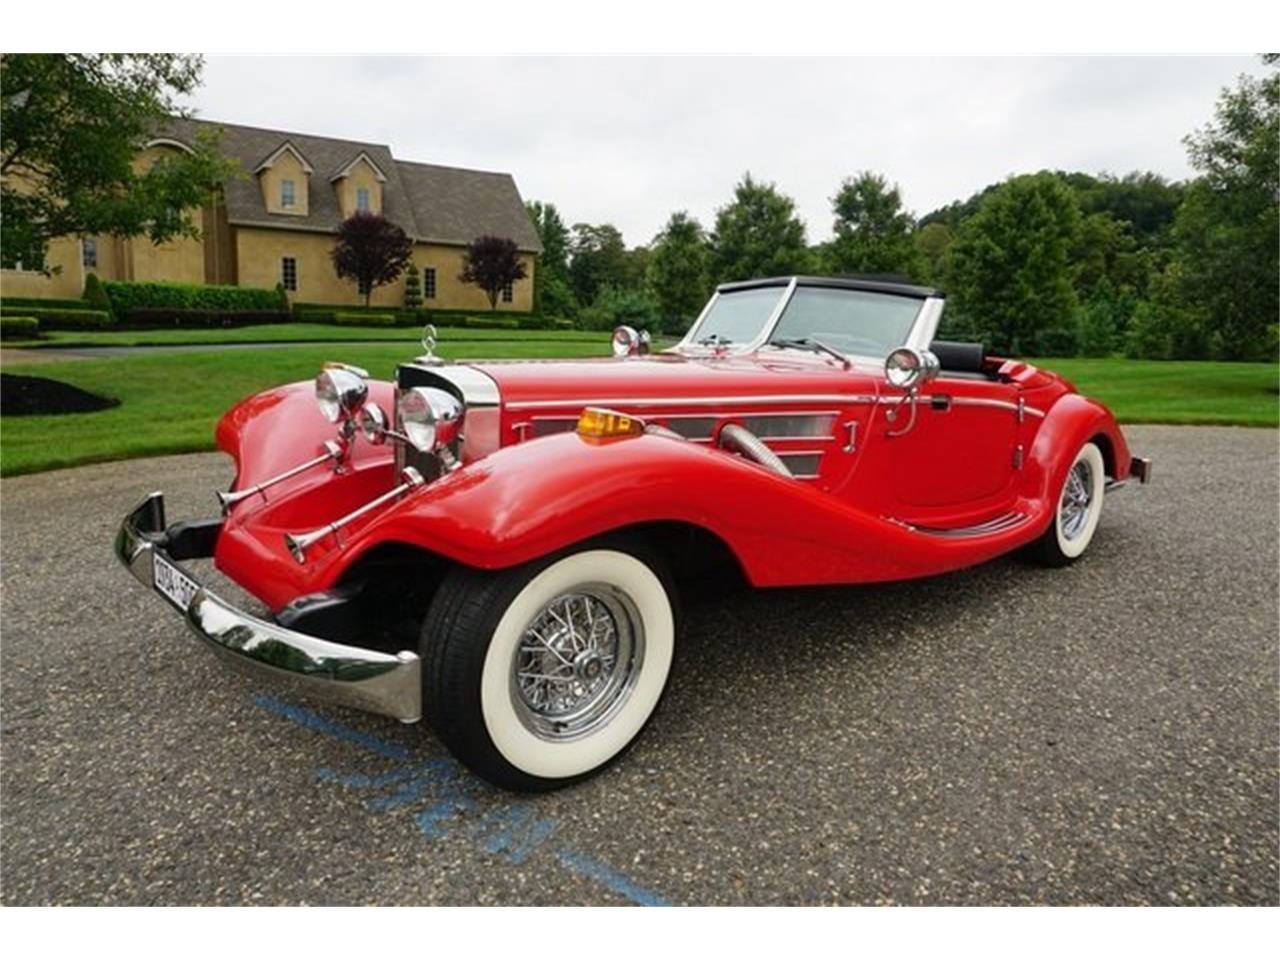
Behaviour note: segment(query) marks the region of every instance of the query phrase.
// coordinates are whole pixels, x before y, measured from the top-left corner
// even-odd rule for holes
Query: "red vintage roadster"
[[[448,364],[433,356],[433,334],[424,335],[425,354],[398,367],[394,382],[371,381],[363,370],[331,363],[315,379],[252,396],[229,411],[217,426],[217,442],[238,465],[233,491],[220,494],[221,517],[166,525],[162,493],[153,493],[123,520],[115,547],[121,563],[178,609],[196,635],[231,663],[300,686],[307,694],[412,722],[425,717],[460,760],[497,785],[524,790],[552,789],[593,774],[620,755],[650,719],[667,682],[677,631],[676,587],[681,573],[715,560],[732,564],[756,587],[904,580],[952,571],[1021,548],[1050,566],[1072,563],[1086,551],[1096,532],[1107,489],[1151,476],[1149,461],[1133,457],[1111,413],[1058,376],[1019,361],[987,356],[980,344],[935,341],[945,301],[935,290],[904,284],[854,280],[784,278],[722,285],[677,347],[649,354],[647,337],[623,326],[614,333],[612,359]],[[271,618],[249,615],[200,584],[182,562],[212,556],[218,568],[269,607]]]

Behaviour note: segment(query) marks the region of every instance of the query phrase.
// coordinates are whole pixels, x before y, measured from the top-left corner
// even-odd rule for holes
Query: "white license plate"
[[[153,553],[153,582],[156,589],[184,612],[188,609],[193,596],[200,589],[197,583],[157,553]]]

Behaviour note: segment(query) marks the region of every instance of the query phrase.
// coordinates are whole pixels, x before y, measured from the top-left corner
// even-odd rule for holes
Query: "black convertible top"
[[[946,295],[935,288],[894,280],[857,277],[833,277],[783,276],[725,283],[718,286],[717,291],[721,293],[772,286],[785,286],[795,279],[797,286],[837,288],[875,292],[918,298],[942,298]]]

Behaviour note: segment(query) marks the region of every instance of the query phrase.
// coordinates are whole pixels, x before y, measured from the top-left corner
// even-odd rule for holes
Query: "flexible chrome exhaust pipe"
[[[261,494],[265,497],[265,490],[330,460],[340,463],[344,455],[344,450],[337,442],[330,440],[324,443],[325,453],[251,487],[235,492],[217,492],[217,497],[221,505],[222,512],[225,517],[234,505],[250,497]]]
[[[727,449],[735,450],[764,467],[781,476],[789,478],[793,476],[786,464],[758,437],[740,425],[729,423],[723,426],[719,434],[719,444]]]
[[[363,505],[344,516],[322,527],[305,534],[285,534],[283,539],[294,559],[300,564],[306,563],[306,550],[329,534],[336,534],[342,528],[362,516],[423,484],[424,480],[419,471],[413,467],[405,467],[401,473],[402,483],[398,486]]]

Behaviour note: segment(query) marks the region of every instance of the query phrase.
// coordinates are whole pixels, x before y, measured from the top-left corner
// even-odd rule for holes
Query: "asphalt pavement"
[[[5,904],[1078,904],[1280,904],[1280,625],[1278,621],[1278,432],[1264,429],[1137,427],[1126,430],[1137,453],[1155,457],[1154,483],[1111,494],[1088,558],[1068,569],[1048,572],[1011,557],[931,581],[875,587],[748,592],[720,585],[689,601],[674,678],[661,709],[635,750],[604,775],[567,791],[529,798],[496,791],[459,769],[429,730],[306,701],[226,670],[188,635],[175,614],[116,565],[110,547],[119,518],[146,491],[165,490],[171,519],[208,514],[232,470],[220,454],[169,457],[13,478],[0,482],[0,899]]]

